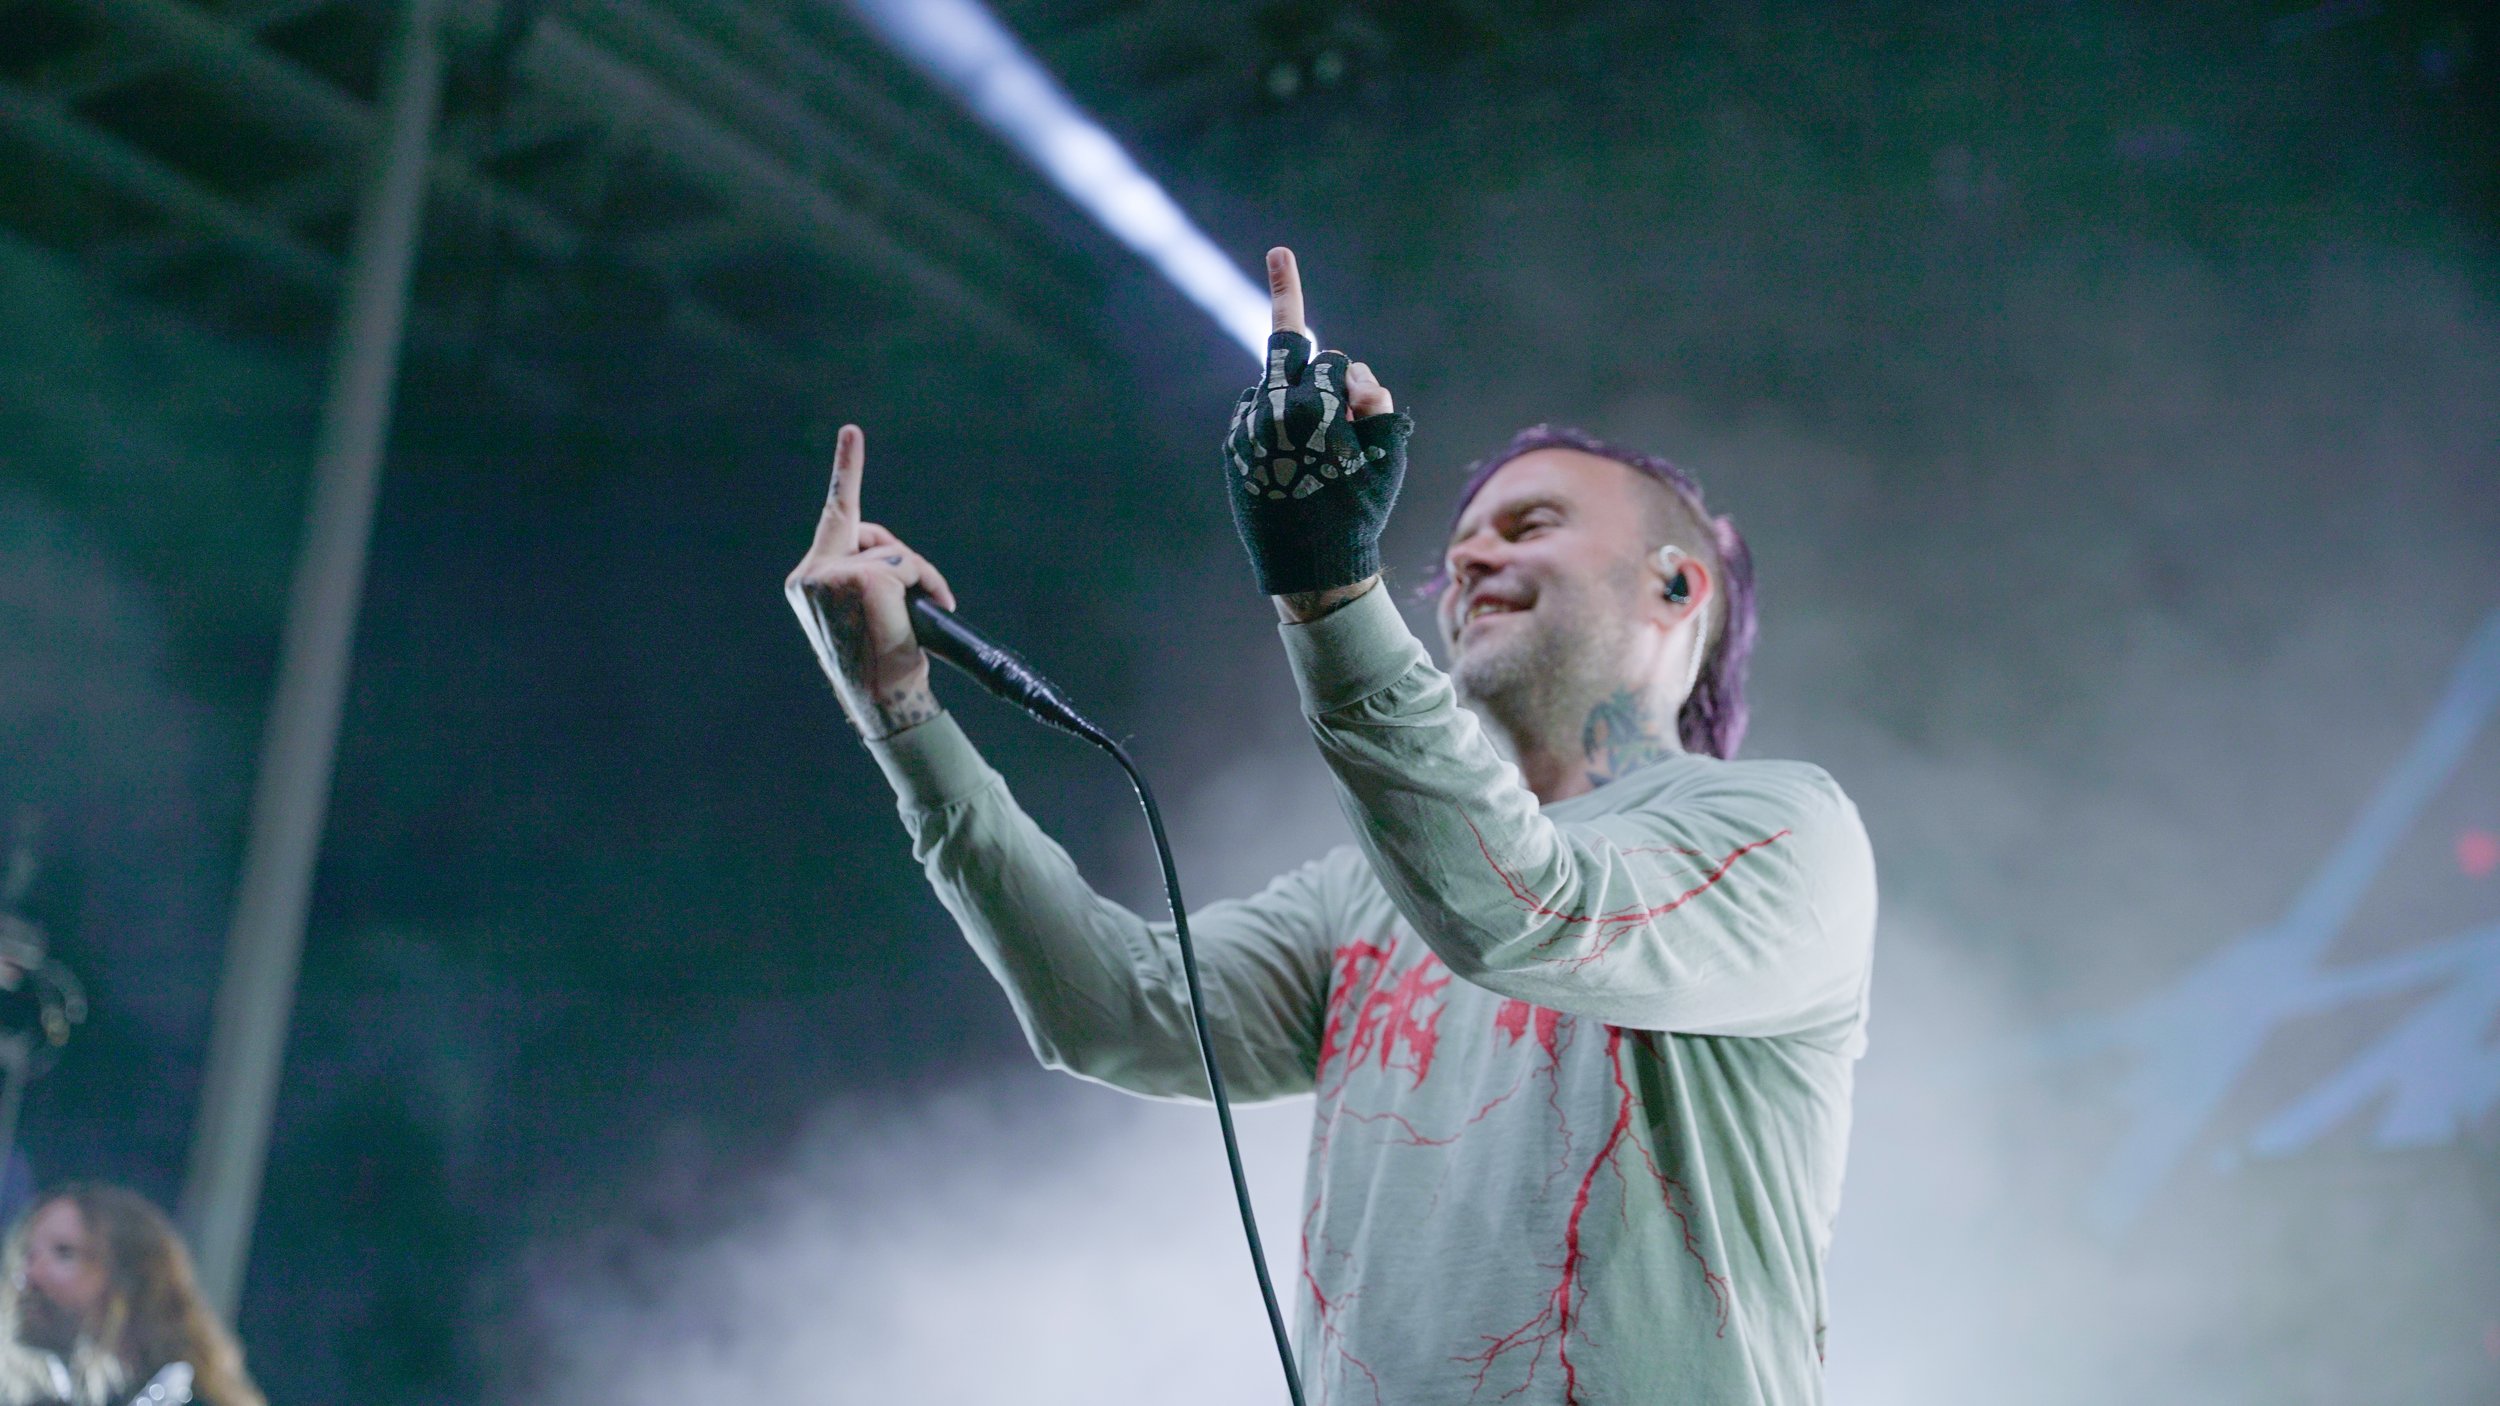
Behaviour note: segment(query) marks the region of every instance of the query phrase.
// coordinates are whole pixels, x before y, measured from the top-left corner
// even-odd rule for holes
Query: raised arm
[[[1804,764],[1691,759],[1613,784],[1640,790],[1637,805],[1597,815],[1603,793],[1560,804],[1561,817],[1546,815],[1406,627],[1385,592],[1374,591],[1317,621],[1281,627],[1313,733],[1375,872],[1420,936],[1460,976],[1499,993],[1622,1026],[1699,1034],[1812,1036],[1838,1046],[1855,1042],[1870,964],[1875,894],[1871,855],[1855,808],[1823,772]]]
[[[1513,668],[1489,675],[1513,704],[1502,723],[1540,783],[1534,792],[1496,750],[1379,588],[1377,543],[1396,493],[1409,426],[1375,378],[1337,352],[1312,353],[1297,264],[1283,249],[1268,258],[1274,321],[1265,378],[1239,400],[1226,441],[1227,481],[1238,529],[1262,589],[1275,598],[1311,724],[1373,870],[1417,932],[1458,976],[1506,995],[1624,1026],[1707,1034],[1815,1036],[1843,1046],[1855,1041],[1871,950],[1873,874],[1857,813],[1828,778],[1808,767],[1695,759],[1656,761],[1599,797],[1573,798],[1599,779],[1580,717],[1561,732],[1549,699],[1602,684],[1672,717],[1699,675],[1706,600],[1717,566],[1658,548],[1628,465],[1548,468],[1502,532],[1499,615],[1465,627],[1486,649],[1509,633]],[[1477,574],[1496,580],[1484,548]]]
[[[951,718],[940,718],[870,746],[896,790],[915,856],[974,950],[1005,990],[1036,1054],[1044,1064],[1145,1096],[1202,1099],[1209,1096],[1192,1030],[1176,940],[1169,922],[1150,922],[1091,890],[1068,855],[1013,801],[1002,779],[980,759]],[[1191,926],[1208,992],[1209,1020],[1231,1097],[1245,1103],[1310,1092],[1316,1071],[1334,919],[1359,860],[1350,855],[1291,871],[1248,900],[1215,901],[1191,912]]]
[[[841,431],[831,486],[808,552],[786,581],[784,591],[844,709],[896,790],[916,856],[978,955],[1002,984],[1037,1056],[1046,1064],[1142,1095],[1206,1098],[1173,932],[1093,893],[1066,854],[1015,804],[1003,781],[935,703],[927,658],[912,637],[904,592],[918,584],[951,610],[955,597],[937,570],[890,531],[859,516],[866,444],[856,425]],[[1310,1090],[1325,996],[1329,914],[1341,887],[1316,866],[1288,875],[1251,900],[1213,904],[1191,914],[1220,1062],[1235,1098],[1251,1102]]]

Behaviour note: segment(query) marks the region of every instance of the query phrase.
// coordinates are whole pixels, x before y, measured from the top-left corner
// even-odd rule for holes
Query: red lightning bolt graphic
[[[1305,1212],[1301,1241],[1303,1283],[1314,1301],[1322,1352],[1332,1353],[1362,1374],[1368,1384],[1374,1406],[1380,1406],[1382,1398],[1378,1377],[1367,1364],[1346,1350],[1338,1320],[1343,1310],[1361,1293],[1355,1288],[1333,1297],[1322,1288],[1313,1261],[1313,1229],[1321,1205],[1315,1200]],[[1328,1242],[1323,1232],[1320,1247],[1331,1260],[1346,1261],[1352,1256]],[[1328,1378],[1322,1377],[1320,1406],[1327,1406]]]
[[[1417,1148],[1449,1149],[1512,1097],[1531,1074],[1544,1078],[1563,1149],[1547,1184],[1574,1165],[1580,1169],[1563,1230],[1553,1286],[1536,1315],[1505,1333],[1482,1335],[1483,1350],[1456,1359],[1474,1368],[1475,1396],[1481,1394],[1498,1362],[1524,1350],[1529,1353],[1525,1378],[1502,1399],[1524,1394],[1550,1360],[1562,1371],[1566,1404],[1583,1401],[1573,1346],[1587,1343],[1582,1317],[1587,1291],[1583,1226],[1601,1180],[1610,1172],[1623,1184],[1626,1214],[1631,1190],[1644,1173],[1680,1229],[1682,1246],[1697,1266],[1716,1306],[1716,1333],[1725,1334],[1731,1303],[1730,1282],[1712,1268],[1686,1208],[1691,1195],[1665,1171],[1635,1127],[1637,1099],[1622,1053],[1626,1031],[1608,1026],[1605,1052],[1613,1087],[1613,1111],[1603,1139],[1584,1163],[1575,1156],[1573,1131],[1560,1099],[1560,1065],[1577,1023],[1562,1012],[1514,999],[1499,1004],[1492,1027],[1513,1048],[1533,1047],[1539,1059],[1506,1089],[1445,1130],[1428,1130],[1394,1107],[1366,1110],[1344,1106],[1352,1075],[1365,1068],[1407,1075],[1385,1086],[1421,1089],[1433,1067],[1451,972],[1429,951],[1401,971],[1394,964],[1403,944],[1393,933],[1377,941],[1352,941],[1336,949],[1319,1059],[1322,1099],[1329,1107],[1315,1138],[1323,1158],[1339,1122],[1386,1128],[1391,1144]],[[1381,1386],[1369,1365],[1348,1352],[1339,1319],[1361,1292],[1357,1286],[1332,1295],[1323,1280],[1345,1283],[1353,1268],[1351,1254],[1334,1246],[1317,1227],[1322,1202],[1315,1198],[1306,1209],[1302,1240],[1304,1285],[1314,1304],[1319,1350],[1347,1364],[1344,1380],[1363,1382],[1377,1404]],[[1639,911],[1642,920],[1669,910],[1715,883],[1736,859],[1783,836],[1784,830],[1723,857],[1695,888],[1667,904]],[[1655,1035],[1638,1031],[1633,1040],[1656,1056]],[[1629,926],[1629,913],[1590,921]]]
[[[1571,929],[1593,925],[1597,943],[1591,950],[1575,956],[1544,959],[1573,971],[1601,958],[1623,933],[1668,914],[1716,886],[1740,858],[1790,835],[1788,828],[1736,847],[1703,874],[1697,884],[1654,906],[1628,908],[1604,914],[1566,912],[1551,906],[1551,900],[1533,892],[1496,858],[1473,819],[1462,816],[1475,838],[1486,862],[1502,880],[1514,900],[1530,915],[1557,920],[1564,929],[1538,944],[1547,948],[1573,935]],[[1691,856],[1696,852],[1675,847],[1623,850],[1626,855],[1645,853],[1672,853]]]
[[[1457,1359],[1476,1366],[1474,1394],[1480,1394],[1495,1363],[1519,1349],[1532,1349],[1526,1377],[1500,1399],[1516,1397],[1531,1387],[1549,1351],[1563,1372],[1565,1406],[1575,1406],[1583,1400],[1571,1346],[1587,1291],[1581,1277],[1586,1264],[1581,1232],[1600,1174],[1617,1163],[1618,1151],[1630,1140],[1642,1166],[1681,1228],[1684,1249],[1699,1267],[1716,1306],[1716,1334],[1724,1337],[1730,1305],[1728,1280],[1712,1269],[1685,1210],[1676,1203],[1682,1187],[1660,1169],[1644,1143],[1631,1136],[1636,1106],[1633,1088],[1623,1069],[1621,1050],[1625,1031],[1607,1026],[1607,1053],[1617,1097],[1615,1114],[1604,1141],[1583,1172],[1567,1219],[1556,1282],[1536,1316],[1502,1334],[1482,1336],[1483,1350]],[[1647,1031],[1635,1037],[1655,1051]],[[1628,1198],[1629,1178],[1618,1165],[1616,1172],[1626,1180]]]

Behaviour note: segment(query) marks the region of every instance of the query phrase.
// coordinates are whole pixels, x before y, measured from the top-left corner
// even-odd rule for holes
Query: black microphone
[[[1039,721],[1090,741],[1108,741],[1097,727],[1076,711],[1056,687],[1014,653],[983,638],[916,586],[909,589],[907,599],[915,637],[924,650],[949,663],[989,691],[1027,711]]]

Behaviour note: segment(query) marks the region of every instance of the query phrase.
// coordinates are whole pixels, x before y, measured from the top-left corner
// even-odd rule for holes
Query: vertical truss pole
[[[257,1207],[333,765],[406,312],[443,66],[439,35],[443,0],[406,0],[386,97],[387,117],[353,236],[306,523],[268,717],[182,1206],[204,1291],[230,1317],[238,1301]]]

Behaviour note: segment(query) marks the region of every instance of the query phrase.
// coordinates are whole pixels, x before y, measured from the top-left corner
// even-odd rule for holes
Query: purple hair
[[[1574,427],[1540,424],[1521,431],[1501,449],[1472,466],[1450,517],[1452,531],[1469,504],[1495,472],[1522,455],[1545,449],[1571,449],[1615,461],[1663,485],[1711,532],[1718,562],[1724,621],[1677,719],[1679,739],[1685,750],[1732,759],[1749,724],[1744,686],[1757,631],[1753,565],[1748,548],[1730,518],[1708,514],[1699,485],[1688,474],[1663,458],[1617,447]],[[1447,583],[1446,565],[1425,584],[1424,594],[1437,596]]]

